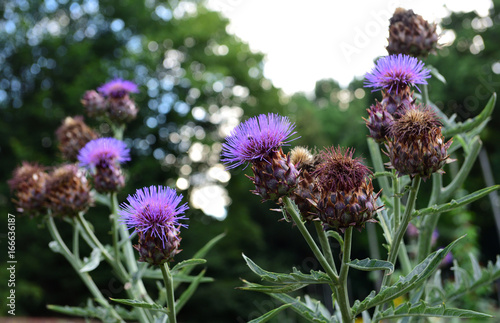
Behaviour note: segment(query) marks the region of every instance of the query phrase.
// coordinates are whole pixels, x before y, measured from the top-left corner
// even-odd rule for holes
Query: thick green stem
[[[338,285],[339,282],[338,279],[339,278],[330,265],[319,249],[314,240],[308,231],[305,227],[299,214],[293,202],[289,197],[285,197],[285,206],[287,210],[290,214],[294,222],[308,244],[314,254],[316,258],[320,263],[327,274],[332,281],[334,285]]]
[[[388,261],[394,264],[395,263],[400,246],[400,244],[407,229],[409,223],[411,219],[411,214],[413,213],[415,206],[421,179],[418,174],[413,180],[404,214],[400,226],[398,227],[390,248],[389,254]]]
[[[393,237],[390,247],[388,257],[388,261],[396,266],[396,261],[403,238],[406,231],[409,223],[411,219],[411,214],[413,213],[415,206],[421,179],[419,175],[416,175],[412,182],[412,185],[410,189],[410,192],[403,217],[400,225],[397,229]],[[384,275],[382,282],[381,287],[382,288],[387,285],[388,275]],[[379,306],[377,306],[375,310],[374,317],[375,323],[379,310]]]
[[[354,322],[351,311],[349,300],[347,284],[347,280],[349,268],[348,264],[350,261],[352,238],[353,227],[350,226],[346,229],[344,237],[344,245],[342,258],[342,262],[340,270],[339,281],[339,285],[336,287],[338,292],[337,299],[338,304],[341,312],[342,318],[342,322]]]
[[[89,226],[88,223],[83,216],[83,214],[79,214],[77,223],[82,227],[86,237],[90,240],[91,246],[99,248],[105,259],[108,263],[113,269],[119,279],[124,285],[130,282],[131,278],[129,274],[123,266],[120,260],[119,253],[116,258],[112,257],[96,236]],[[138,314],[140,322],[149,322],[151,318],[145,310],[141,308],[137,308],[135,309]],[[127,289],[127,293],[129,297],[134,298],[138,298],[141,296],[140,292],[137,292],[133,289]]]
[[[105,306],[112,316],[119,322],[124,322],[117,312],[109,304],[106,298],[102,294],[99,289],[95,284],[90,275],[86,272],[82,273],[80,270],[82,267],[79,259],[76,258],[71,252],[60,235],[53,218],[50,216],[48,216],[48,228],[51,235],[53,239],[57,242],[59,247],[59,251],[67,260],[72,266],[81,279],[87,287],[93,296],[93,297],[97,299],[101,305]]]
[[[336,266],[334,260],[329,241],[322,226],[319,222],[315,221],[314,222],[315,228],[318,236],[323,253],[323,254],[335,273],[336,275],[337,273]]]
[[[373,166],[376,172],[384,172],[385,170],[384,165],[380,151],[380,146],[371,138],[367,138],[368,146],[373,164]],[[389,195],[393,193],[390,187],[388,179],[384,176],[382,176],[377,178],[380,186],[383,190],[385,194]]]
[[[112,212],[111,216],[112,226],[112,230],[113,248],[116,259],[118,260],[120,259],[119,244],[118,220],[118,205],[117,196],[116,192],[112,192],[110,200],[111,200],[111,208]]]
[[[165,285],[166,290],[167,302],[168,313],[169,323],[176,323],[176,318],[175,301],[174,294],[173,279],[170,272],[168,265],[168,263],[164,263],[163,265],[160,265]]]
[[[79,213],[77,218],[78,224],[80,224],[83,229],[85,233],[90,239],[92,243],[95,247],[99,248],[106,261],[112,265],[115,264],[115,259],[112,255],[111,256],[107,250],[98,239],[90,227],[88,223],[85,219],[83,213]]]
[[[394,230],[399,227],[400,222],[401,220],[400,216],[401,217],[400,213],[401,208],[400,204],[401,200],[399,184],[399,179],[395,173],[393,177],[393,207],[394,211],[393,218],[393,228]]]

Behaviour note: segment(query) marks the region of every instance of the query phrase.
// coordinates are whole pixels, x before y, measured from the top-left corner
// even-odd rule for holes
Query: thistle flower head
[[[138,86],[134,82],[126,80],[120,78],[116,78],[99,87],[97,90],[100,94],[106,97],[121,98],[130,93],[139,93]]]
[[[362,164],[358,158],[353,158],[354,149],[343,149],[339,147],[336,149],[333,147],[322,152],[321,157],[321,162],[314,173],[316,177],[319,188],[319,197],[315,197],[315,206],[318,218],[327,226],[342,231],[351,226],[361,229],[368,222],[375,222],[372,218],[374,213],[377,209],[376,204],[376,200],[379,194],[374,194],[374,189],[371,180],[368,176],[371,172],[366,166]]]
[[[46,183],[46,192],[47,208],[49,208],[54,216],[74,216],[88,208],[92,202],[90,191],[90,186],[85,175],[84,171],[73,164],[65,164],[56,168],[50,173]]]
[[[245,163],[265,160],[271,151],[275,150],[290,141],[289,137],[295,134],[294,129],[295,125],[291,123],[288,118],[271,113],[267,115],[263,114],[252,118],[242,123],[233,130],[226,140],[222,147],[222,160],[228,169],[234,168]]]
[[[391,139],[386,145],[391,162],[390,167],[396,169],[399,175],[408,175],[413,178],[417,175],[421,176],[423,180],[429,178],[432,173],[437,172],[443,173],[442,167],[447,163],[452,161],[447,154],[447,150],[451,144],[451,140],[445,143],[444,138],[441,132],[441,125],[434,112],[428,107],[414,106],[404,110],[399,119],[394,120],[390,130]]]
[[[88,116],[91,117],[101,117],[105,115],[107,110],[107,106],[106,99],[100,94],[94,90],[89,90],[84,93],[81,102],[85,109]]]
[[[291,163],[295,165],[299,168],[310,166],[314,163],[315,159],[314,156],[308,148],[300,146],[297,146],[292,149],[290,153],[290,159]]]
[[[367,110],[368,114],[368,119],[363,118],[369,130],[370,134],[369,136],[373,138],[377,142],[384,142],[389,133],[389,130],[393,122],[393,117],[387,110],[380,102],[375,102],[377,103],[373,105]]]
[[[406,54],[417,57],[420,56],[425,57],[430,53],[434,53],[437,45],[438,36],[436,32],[437,24],[430,23],[422,18],[422,16],[415,14],[412,10],[408,10],[401,8],[397,8],[390,20],[388,43],[387,50],[390,54]]]
[[[360,186],[368,175],[372,173],[368,168],[368,167],[362,164],[359,158],[353,158],[354,152],[353,148],[344,149],[339,146],[338,148],[331,147],[324,150],[320,155],[321,162],[316,169],[315,174],[318,178],[324,190],[331,190],[335,191],[339,190],[346,191],[350,191]]]
[[[187,203],[180,205],[183,195],[177,195],[175,190],[171,188],[162,186],[151,186],[136,190],[136,194],[127,196],[127,203],[122,203],[119,213],[122,222],[126,224],[129,229],[134,228],[136,232],[160,239],[163,245],[159,247],[165,247],[168,243],[168,237],[170,232],[177,232],[179,227],[188,227],[178,221],[183,220],[187,220],[183,213],[188,209]]]
[[[13,177],[8,182],[11,191],[15,193],[16,199],[14,202],[17,206],[17,210],[20,212],[27,213],[31,215],[36,215],[45,212],[45,184],[49,176],[43,167],[33,163],[23,162],[21,166],[15,169],[13,173]]]
[[[80,163],[80,166],[84,167],[92,171],[93,169],[99,165],[113,165],[117,163],[122,163],[130,160],[130,151],[124,142],[114,138],[98,138],[87,143],[80,151],[78,155],[78,159]]]
[[[366,74],[365,86],[375,88],[375,90],[382,89],[392,92],[398,93],[400,91],[405,89],[410,86],[416,86],[416,84],[427,84],[426,79],[430,77],[430,70],[425,68],[423,63],[416,58],[406,55],[400,54],[398,55],[392,55],[383,57],[378,60],[372,71]]]
[[[59,149],[66,160],[73,162],[77,160],[78,152],[90,141],[97,138],[97,134],[85,124],[82,116],[77,116],[75,117],[66,117],[61,126],[57,129],[56,133],[59,143]]]

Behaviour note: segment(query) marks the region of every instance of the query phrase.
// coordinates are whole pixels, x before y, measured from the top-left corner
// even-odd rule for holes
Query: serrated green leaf
[[[85,308],[66,306],[62,306],[49,304],[47,307],[50,310],[67,315],[85,317],[94,317],[92,318],[98,317],[98,315],[94,310],[90,310]]]
[[[444,76],[441,74],[440,73],[435,67],[430,65],[426,65],[426,69],[427,67],[430,71],[431,75],[435,77],[438,80],[444,84],[446,84],[446,80]]]
[[[444,248],[436,251],[431,254],[413,269],[409,274],[404,277],[400,276],[399,280],[391,286],[383,287],[381,291],[377,294],[374,290],[362,301],[357,300],[352,307],[352,313],[356,316],[363,311],[375,306],[385,303],[405,294],[411,290],[421,285],[439,266],[442,260],[458,241],[465,237],[463,236],[454,241]]]
[[[330,320],[323,315],[320,310],[312,309],[302,302],[301,303],[300,298],[294,298],[286,294],[282,293],[268,293],[271,297],[278,300],[284,304],[290,304],[290,308],[301,316],[306,319],[310,322],[325,323],[330,323]],[[248,282],[244,282],[249,286],[259,286],[259,284],[252,283]]]
[[[457,123],[451,127],[446,127],[443,131],[443,135],[446,137],[451,137],[457,134],[469,131],[476,127],[480,125],[491,116],[496,102],[496,93],[493,93],[485,107],[480,114],[473,118],[468,119],[464,122]]]
[[[65,306],[53,305],[47,305],[48,309],[62,314],[81,317],[88,318],[97,318],[105,322],[111,321],[112,322],[116,322],[116,318],[110,316],[108,310],[102,307],[96,307],[89,301],[86,308],[78,307]],[[137,318],[134,313],[123,308],[118,306],[113,307],[123,320],[136,320]]]
[[[173,277],[174,284],[183,283],[190,283],[197,279],[197,276],[188,275],[176,273]],[[159,280],[163,280],[163,276],[160,270],[156,269],[157,270],[147,269],[146,269],[142,275],[142,278],[149,279]],[[215,280],[211,277],[203,277],[203,278],[200,283],[209,283],[214,281]]]
[[[178,263],[171,269],[172,274],[175,274],[176,271],[178,271],[183,268],[191,266],[195,266],[201,264],[205,264],[207,260],[203,259],[189,259]]]
[[[248,322],[249,323],[262,323],[266,322],[277,315],[278,313],[291,306],[291,304],[284,304],[279,307],[275,309],[270,311],[259,317]]]
[[[98,267],[101,261],[101,250],[98,248],[94,248],[91,253],[90,257],[88,258],[84,258],[84,262],[82,267],[80,270],[81,273],[89,272],[93,270]]]
[[[242,254],[249,268],[263,280],[275,283],[286,284],[294,283],[305,284],[325,284],[323,283],[331,284],[332,282],[326,273],[311,270],[310,274],[306,274],[302,273],[295,268],[293,268],[293,272],[289,274],[278,273],[267,271],[263,269],[257,265],[249,258]]]
[[[226,234],[224,233],[222,233],[213,238],[208,242],[199,250],[198,250],[192,258],[193,259],[200,259],[204,258],[207,253],[223,238],[224,238]]]
[[[429,302],[433,305],[438,304],[444,301],[451,301],[471,292],[480,287],[489,285],[496,280],[500,278],[500,256],[497,256],[496,262],[494,263],[490,261],[486,267],[481,268],[481,274],[475,278],[464,269],[458,266],[455,260],[452,269],[454,271],[455,281],[453,282],[449,282],[444,286],[445,294],[441,297],[432,297]]]
[[[365,258],[366,259],[360,260],[356,259],[351,261],[347,264],[349,267],[364,271],[389,270],[387,271],[390,271],[386,274],[388,275],[392,274],[394,270],[394,266],[391,262],[381,260]]]
[[[113,301],[121,304],[128,305],[134,307],[144,308],[152,310],[163,311],[161,312],[168,313],[167,308],[155,303],[149,303],[145,301],[136,300],[132,299],[119,299],[109,298]]]
[[[469,253],[469,257],[471,261],[473,272],[473,277],[476,281],[477,280],[481,277],[481,269],[479,264],[475,256],[471,253]]]
[[[267,285],[249,286],[247,281],[246,280],[242,280],[246,285],[242,287],[237,287],[237,289],[249,291],[253,291],[267,293],[287,293],[295,291],[304,287],[308,285],[309,284],[296,284],[298,283],[292,284],[293,283],[288,284],[272,285]]]
[[[188,288],[184,291],[176,302],[175,308],[177,314],[192,296],[201,282],[202,282],[205,272],[205,270],[202,270],[195,278],[191,283]]]
[[[418,303],[413,305],[409,302],[402,304],[395,309],[394,308],[390,308],[383,312],[381,314],[378,318],[381,319],[393,319],[411,316],[416,317],[433,317],[450,318],[454,317],[461,318],[477,318],[481,319],[490,318],[493,316],[486,314],[469,310],[453,308],[448,308],[444,305],[440,305],[432,307],[423,301]]]
[[[453,200],[447,203],[438,205],[434,205],[426,208],[415,211],[412,216],[414,217],[419,216],[423,216],[450,211],[457,208],[464,206],[473,202],[483,197],[496,190],[500,189],[500,185],[495,185],[490,187],[484,188],[475,192],[474,192],[456,200]]]

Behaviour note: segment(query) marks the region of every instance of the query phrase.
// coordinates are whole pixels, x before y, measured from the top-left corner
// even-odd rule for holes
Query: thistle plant
[[[496,100],[495,92],[483,111],[473,119],[458,123],[441,112],[429,99],[427,81],[436,70],[429,68],[415,56],[424,57],[436,49],[435,25],[428,23],[411,11],[398,9],[391,21],[388,55],[379,59],[372,70],[366,74],[365,86],[381,92],[382,100],[373,103],[364,119],[367,127],[371,163],[365,164],[352,147],[337,147],[315,148],[293,147],[289,153],[283,152],[283,146],[290,145],[289,135],[295,127],[286,117],[275,115],[259,115],[241,123],[227,138],[222,150],[221,159],[229,169],[249,163],[254,176],[249,176],[255,186],[253,193],[260,196],[265,203],[274,203],[282,209],[285,219],[297,228],[321,266],[320,271],[301,272],[295,268],[289,273],[280,273],[266,270],[244,255],[245,260],[250,269],[268,284],[256,283],[244,280],[243,290],[265,293],[282,304],[250,322],[264,322],[285,310],[293,310],[305,320],[312,322],[378,322],[424,320],[429,317],[486,319],[492,316],[469,309],[453,308],[453,301],[462,295],[492,282],[500,276],[500,259],[482,269],[477,259],[471,255],[472,273],[454,260],[455,281],[442,280],[440,266],[450,262],[451,250],[466,236],[458,237],[448,245],[433,251],[437,223],[441,214],[461,208],[500,188],[498,184],[463,196],[456,193],[467,177],[481,147],[480,134],[491,114]],[[387,253],[385,259],[351,259],[354,227],[362,235],[371,234],[365,228],[372,225],[382,232]],[[383,271],[373,291],[365,298],[350,302],[350,291],[347,283],[350,270]],[[324,284],[330,288],[333,302],[329,304],[306,295],[304,299],[288,295],[311,284]],[[417,198],[423,199],[420,189],[421,181],[432,181],[432,190],[427,207],[417,207]],[[456,163],[459,171],[448,184],[444,185],[447,163]],[[452,158],[461,148],[466,157],[462,164]],[[332,253],[334,243],[340,246],[340,254]],[[403,240],[408,228],[411,238]]]
[[[158,185],[139,189],[119,206],[117,194],[125,187],[126,177],[121,165],[131,161],[130,149],[122,139],[126,123],[135,117],[137,109],[130,93],[138,93],[138,86],[130,81],[115,79],[94,90],[87,91],[83,97],[82,102],[89,116],[109,123],[114,132],[114,137],[99,137],[98,133],[85,124],[83,117],[66,117],[56,132],[62,157],[66,159],[65,163],[51,167],[25,162],[15,170],[9,183],[18,211],[44,223],[53,239],[49,246],[55,252],[64,256],[86,286],[91,296],[86,307],[48,305],[48,309],[65,314],[99,319],[104,322],[138,321],[143,323],[156,322],[174,323],[179,312],[200,284],[211,280],[202,269],[197,275],[189,275],[195,266],[207,263],[202,258],[223,235],[219,235],[210,241],[190,259],[177,263],[175,257],[181,250],[181,228],[187,228],[188,217],[184,214],[188,209],[187,203],[182,203],[183,197],[171,188]],[[126,299],[106,297],[92,277],[94,270],[106,261],[110,269],[108,274],[120,283],[127,295]],[[109,230],[111,236],[98,236],[91,221],[87,218],[97,203],[109,208],[110,215]],[[69,224],[73,232],[71,241],[64,241],[58,228]],[[178,274],[190,285],[176,299],[175,290],[179,285]],[[145,280],[157,281],[158,292],[153,294],[145,288]],[[92,250],[89,256],[82,256],[83,243]]]

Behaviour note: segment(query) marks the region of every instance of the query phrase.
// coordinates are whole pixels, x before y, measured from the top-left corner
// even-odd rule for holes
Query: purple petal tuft
[[[188,220],[183,214],[188,208],[187,203],[179,206],[183,197],[182,194],[177,195],[175,190],[171,188],[163,186],[151,186],[136,190],[136,194],[127,196],[127,203],[122,203],[119,213],[121,221],[130,229],[134,228],[136,232],[148,233],[153,236],[161,239],[166,244],[168,233],[172,230],[178,229],[179,226],[187,228],[187,224],[180,224],[178,220]]]
[[[124,142],[114,138],[100,138],[89,141],[81,150],[78,155],[78,159],[81,167],[84,167],[90,170],[101,163],[105,163],[109,165],[116,163],[122,163],[130,160],[130,151]]]
[[[271,113],[267,115],[262,114],[256,117],[251,118],[237,126],[226,139],[222,146],[221,161],[225,163],[227,169],[234,168],[247,162],[264,159],[268,155],[270,151],[283,145],[291,141],[289,137],[295,134],[294,130],[295,125],[290,122],[288,118]]]
[[[417,84],[427,84],[426,79],[430,77],[430,70],[425,68],[423,62],[419,61],[417,58],[402,54],[397,55],[393,55],[380,58],[371,72],[366,74],[365,87],[372,87],[376,89],[384,89],[390,91],[395,90],[396,94],[401,88],[411,85],[414,86]]]
[[[120,98],[124,96],[129,93],[138,93],[139,91],[138,86],[134,82],[117,78],[116,78],[99,87],[97,90],[100,94],[106,97],[110,96],[116,98]]]

